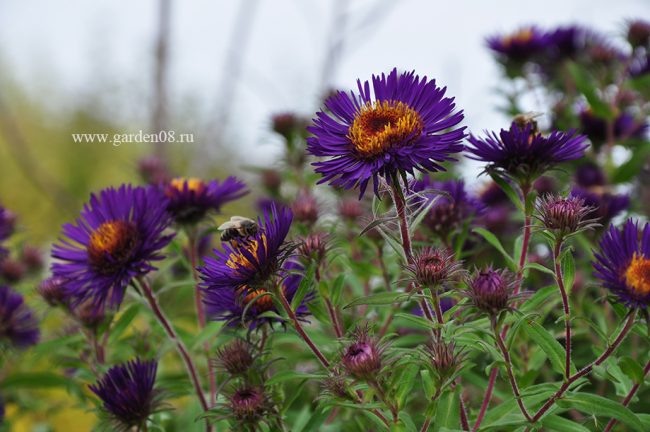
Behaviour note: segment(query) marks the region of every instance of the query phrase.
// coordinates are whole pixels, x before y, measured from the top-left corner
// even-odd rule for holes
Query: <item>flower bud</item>
[[[268,409],[268,400],[262,388],[251,386],[244,386],[235,390],[229,398],[230,406],[233,415],[236,420],[243,422],[256,422],[264,418]]]
[[[273,169],[265,169],[261,175],[261,179],[262,183],[266,189],[272,193],[277,193],[279,190],[282,183],[282,178],[279,172]]]
[[[363,328],[357,328],[352,343],[345,348],[342,357],[341,362],[346,371],[351,375],[357,378],[366,379],[372,378],[382,369],[382,359],[383,349],[376,340],[368,334],[368,327]]]
[[[159,184],[166,183],[172,178],[165,163],[160,157],[153,155],[140,159],[138,163],[138,171],[141,177],[146,183],[155,185]]]
[[[17,282],[22,279],[26,272],[26,268],[24,264],[11,258],[5,258],[0,264],[0,274],[6,281],[11,282]]]
[[[594,221],[586,218],[593,209],[584,205],[584,199],[574,196],[566,198],[556,195],[549,195],[538,200],[536,204],[537,210],[536,218],[539,219],[546,229],[553,231],[556,235],[563,236],[577,232],[594,226]]]
[[[42,281],[37,288],[39,293],[50,306],[55,306],[64,304],[67,296],[66,293],[65,284],[66,280],[60,277],[52,276]]]
[[[232,375],[240,375],[245,373],[252,365],[254,361],[254,357],[252,352],[251,345],[246,341],[239,339],[235,339],[235,340],[218,350],[215,363],[219,369],[227,372]]]
[[[645,21],[639,20],[634,20],[628,23],[627,39],[632,47],[650,47],[650,23]]]
[[[318,204],[316,198],[311,193],[305,192],[307,193],[300,193],[293,203],[292,208],[295,220],[310,226],[316,222],[318,218]]]
[[[343,399],[351,399],[346,380],[342,376],[337,374],[328,376],[323,382],[324,390],[331,395],[338,398]]]
[[[427,346],[426,353],[430,365],[433,370],[438,376],[441,381],[443,381],[453,375],[461,365],[462,361],[462,356],[456,352],[455,344],[452,342],[447,343],[441,340],[436,340],[431,346]]]
[[[89,329],[95,330],[103,323],[106,318],[104,310],[99,307],[91,302],[85,302],[75,308],[73,312],[74,315],[82,325]]]
[[[24,245],[22,252],[22,261],[25,265],[29,271],[37,271],[43,268],[44,262],[43,255],[40,249],[34,246],[28,245]]]
[[[0,207],[0,240],[3,240],[7,238],[14,232],[17,219],[16,214],[9,210],[1,206]]]
[[[321,233],[312,233],[305,237],[300,245],[298,250],[301,256],[308,260],[320,264],[325,259],[327,252],[327,242],[328,240],[326,235]]]
[[[352,198],[346,198],[341,201],[339,208],[339,214],[345,221],[350,223],[354,223],[358,222],[359,218],[364,215],[364,211],[361,203],[359,200]]]
[[[510,303],[512,295],[513,276],[505,270],[493,270],[490,266],[488,268],[475,274],[473,278],[469,281],[469,290],[465,292],[469,295],[471,304],[481,311],[493,316],[497,315],[501,312],[510,308]]]
[[[454,259],[453,253],[444,249],[437,249],[427,247],[415,256],[413,264],[407,266],[407,270],[414,276],[415,280],[420,286],[427,287],[438,286],[459,275],[462,271],[462,264]]]

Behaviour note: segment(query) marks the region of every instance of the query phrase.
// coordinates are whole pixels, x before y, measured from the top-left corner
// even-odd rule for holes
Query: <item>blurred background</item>
[[[578,23],[591,26],[609,35],[623,34],[626,19],[650,17],[650,3],[645,0],[592,0],[525,2],[511,0],[498,2],[464,1],[441,5],[425,0],[340,0],[318,1],[284,0],[195,1],[147,0],[126,3],[106,0],[81,0],[43,1],[6,0],[0,3],[0,202],[18,212],[19,219],[33,241],[50,240],[62,222],[76,212],[91,190],[137,178],[138,159],[155,150],[150,143],[74,143],[71,133],[132,133],[165,130],[193,134],[194,142],[164,146],[177,172],[194,175],[243,175],[244,166],[269,167],[281,150],[281,138],[271,132],[271,115],[289,112],[310,117],[331,88],[354,88],[356,79],[392,69],[413,70],[437,79],[466,113],[465,125],[475,132],[504,126],[508,118],[499,111],[499,67],[485,47],[485,36],[512,31],[526,24],[553,25]],[[532,100],[528,109],[539,111]],[[464,175],[476,174],[470,167]]]

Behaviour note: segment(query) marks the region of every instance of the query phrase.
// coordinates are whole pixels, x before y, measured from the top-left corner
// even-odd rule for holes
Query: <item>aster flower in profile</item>
[[[423,220],[423,224],[435,235],[447,243],[451,234],[462,226],[464,222],[483,211],[483,207],[479,200],[470,195],[466,189],[464,181],[458,180],[434,181],[428,175],[412,183],[411,190],[423,197],[417,200],[430,207]]]
[[[150,416],[162,409],[161,392],[155,388],[157,361],[144,361],[136,359],[125,363],[112,367],[94,385],[90,385],[89,389],[98,396],[102,403],[102,410],[112,430],[128,431],[134,427],[143,428]]]
[[[590,213],[586,216],[589,219],[594,219],[600,224],[605,226],[615,217],[630,206],[630,196],[626,194],[617,194],[613,192],[602,169],[597,165],[589,161],[577,168],[574,178],[575,185],[571,190],[570,195],[582,199],[585,205],[591,209]]]
[[[239,321],[249,321],[252,327],[267,322],[275,322],[272,318],[257,317],[267,311],[276,311],[271,293],[275,284],[279,283],[288,301],[293,298],[302,279],[302,266],[292,261],[286,261],[292,246],[285,241],[292,221],[292,214],[290,209],[273,207],[258,219],[259,231],[245,242],[237,242],[223,245],[224,251],[214,250],[215,255],[205,257],[205,265],[199,269],[202,281],[203,298],[208,314],[212,319],[228,321],[235,325]],[[296,312],[300,317],[306,315],[308,311],[303,301]]]
[[[573,131],[568,132],[554,131],[547,136],[535,131],[536,127],[532,121],[522,127],[517,122],[513,122],[508,130],[502,129],[499,134],[494,133],[488,133],[486,138],[480,139],[472,135],[468,139],[470,144],[466,149],[469,154],[468,158],[488,163],[486,170],[505,175],[517,181],[523,186],[530,187],[533,181],[545,172],[560,163],[577,159],[583,156],[588,144],[583,135],[578,135]]]
[[[7,286],[0,285],[0,341],[8,345],[23,348],[36,344],[39,338],[39,334],[38,323],[32,310],[25,304],[23,296]]]
[[[196,178],[175,178],[163,185],[164,193],[169,200],[168,210],[178,224],[195,224],[204,218],[209,211],[219,211],[224,204],[238,199],[249,193],[244,183],[231,175],[222,182],[216,180],[206,181]]]
[[[5,208],[0,205],[0,241],[6,240],[14,231],[17,219],[16,214]]]
[[[631,308],[641,308],[646,309],[650,303],[650,224],[646,223],[642,227],[631,219],[628,219],[620,230],[612,225],[600,241],[599,249],[595,254],[595,260],[593,264],[595,271],[594,275],[601,281],[602,285],[614,295],[617,301]]]
[[[490,49],[496,53],[500,61],[505,64],[510,62],[521,63],[531,60],[544,51],[548,47],[550,40],[549,35],[535,26],[522,28],[510,34],[490,36],[487,40],[487,44]]]
[[[463,112],[455,112],[454,98],[444,97],[446,89],[438,87],[435,81],[417,75],[413,72],[399,74],[395,68],[388,75],[372,76],[372,83],[358,81],[358,94],[339,91],[328,99],[325,104],[326,110],[317,113],[312,126],[307,129],[312,135],[308,140],[308,151],[311,155],[326,159],[313,163],[315,170],[323,176],[320,182],[347,189],[358,188],[362,197],[371,179],[375,194],[378,194],[379,176],[392,183],[398,175],[413,174],[415,170],[433,172],[444,170],[442,162],[456,160],[451,156],[461,151],[464,128],[455,128],[463,119]]]
[[[163,234],[172,221],[166,210],[168,203],[160,191],[153,187],[133,187],[129,185],[122,185],[119,189],[108,188],[91,195],[90,202],[85,205],[76,223],[63,225],[63,236],[53,248],[52,255],[55,261],[52,265],[52,275],[67,280],[66,289],[71,307],[89,301],[97,308],[106,306],[117,307],[121,304],[126,288],[133,278],[144,275],[155,269],[151,262],[164,258],[160,252],[171,240],[174,236]]]
[[[620,112],[614,120],[613,131],[613,138],[617,141],[633,138],[644,138],[648,129],[648,124],[643,120],[638,120],[632,115],[626,112]],[[606,120],[597,116],[589,109],[584,109],[579,112],[580,126],[581,130],[589,139],[596,148],[600,148],[607,140],[607,124]]]

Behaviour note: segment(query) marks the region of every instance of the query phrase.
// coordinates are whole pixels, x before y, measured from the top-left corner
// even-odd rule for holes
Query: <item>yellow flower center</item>
[[[184,192],[186,187],[187,190],[196,194],[202,193],[206,186],[202,180],[198,178],[183,178],[179,177],[171,180],[169,185],[174,189],[180,192]]]
[[[101,270],[113,271],[128,260],[137,242],[137,230],[135,226],[132,222],[120,220],[103,222],[91,235],[87,249],[88,255],[90,262]]]
[[[523,29],[511,34],[503,37],[502,40],[503,45],[508,46],[512,45],[514,43],[525,43],[529,41],[533,38],[533,33],[532,29]]]
[[[226,265],[232,269],[236,270],[242,267],[249,268],[254,268],[255,266],[244,253],[244,250],[254,257],[258,257],[259,240],[253,239],[244,243],[238,243],[237,246],[230,255]],[[266,251],[267,243],[265,234],[262,234],[260,238],[262,242],[262,246]]]
[[[357,152],[363,157],[371,157],[380,155],[392,148],[408,145],[422,134],[424,125],[418,113],[403,102],[385,101],[375,101],[364,106],[356,116],[348,132],[348,136]]]
[[[650,293],[650,259],[645,258],[644,256],[635,254],[625,273],[625,278],[628,285],[635,294],[639,296],[644,296]]]

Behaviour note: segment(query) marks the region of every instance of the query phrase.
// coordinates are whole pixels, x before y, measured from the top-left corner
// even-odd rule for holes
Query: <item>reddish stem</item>
[[[486,390],[485,396],[481,405],[480,410],[473,428],[472,427],[472,432],[476,432],[480,426],[489,405],[498,373],[498,369],[496,367],[491,370],[488,383]]]
[[[564,282],[559,258],[561,250],[562,241],[559,238],[556,242],[553,252],[553,258],[556,278],[562,298],[565,321],[565,344],[566,348],[565,359],[565,377],[569,377],[571,373],[571,347],[572,343],[571,336],[570,307],[568,295]]]
[[[200,281],[197,268],[198,264],[198,248],[196,234],[192,232],[189,236],[190,263],[192,268],[192,274],[195,281],[195,305],[197,313],[197,319],[199,330],[200,331],[204,329],[206,325],[205,310],[203,306],[201,293],[199,285]],[[210,393],[210,406],[215,406],[216,402],[217,392],[216,377],[212,361],[210,359],[210,343],[206,340],[203,345],[207,361],[208,374]]]
[[[326,298],[325,301],[332,324],[334,330],[337,338],[343,338],[343,331],[340,324],[337,313],[329,298]]]
[[[309,347],[318,359],[325,369],[329,369],[330,363],[320,351],[309,337],[304,330],[291,306],[287,300],[282,289],[276,289],[276,293],[281,302],[285,311],[289,317],[296,331]]]
[[[185,365],[202,408],[206,412],[209,408],[203,392],[202,387],[199,380],[197,370],[183,342],[178,337],[171,324],[164,314],[159,305],[148,282],[144,279],[140,279],[140,284],[144,295],[148,302],[151,309],[170,339],[175,345]],[[212,429],[206,419],[206,430],[211,431]]]
[[[622,402],[623,407],[627,407],[638,390],[645,377],[650,371],[650,359],[646,364],[643,370],[643,374],[641,382],[635,383],[630,390]],[[616,425],[617,421],[616,419],[611,419],[607,424],[603,432],[609,432]]]
[[[572,376],[569,377],[558,390],[538,411],[532,418],[532,422],[538,421],[554,404],[568,389],[575,381],[587,374],[590,373],[594,366],[600,365],[602,363],[614,352],[625,338],[633,326],[636,315],[636,310],[632,310],[628,315],[625,325],[613,342],[598,358]]]

